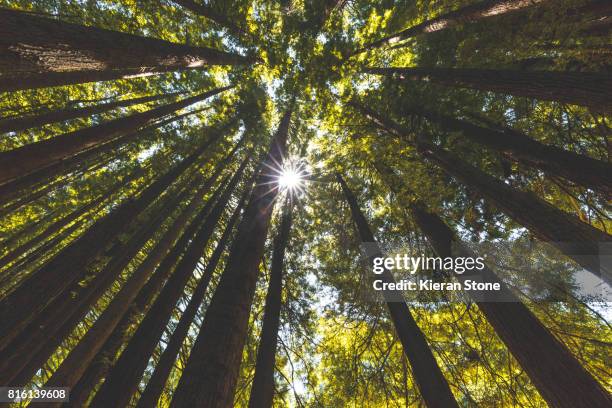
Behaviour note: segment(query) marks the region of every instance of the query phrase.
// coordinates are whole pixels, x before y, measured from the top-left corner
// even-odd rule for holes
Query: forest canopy
[[[608,407],[612,405],[612,328],[610,324],[612,156],[611,2],[599,0],[281,0],[0,0],[0,387],[67,387],[70,401],[48,403],[44,406],[97,407],[506,407]],[[443,258],[483,256],[482,277],[500,286],[504,301],[491,301],[466,293],[458,298],[443,292],[392,295],[372,293],[371,260],[400,253]],[[426,276],[439,282],[466,282],[472,275],[448,273],[438,268]],[[385,267],[376,272],[384,282],[395,283],[394,270]],[[585,291],[583,278],[597,289]]]

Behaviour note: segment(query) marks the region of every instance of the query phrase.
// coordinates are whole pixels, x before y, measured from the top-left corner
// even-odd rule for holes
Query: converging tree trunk
[[[253,299],[266,237],[273,208],[278,192],[278,185],[274,171],[284,160],[291,115],[290,109],[283,116],[252,193],[234,240],[221,278],[209,305],[203,322],[187,363],[184,369],[171,403],[171,407],[201,406],[230,408],[233,404],[234,392],[241,362],[243,349],[247,334],[249,314]]]
[[[416,25],[380,39],[364,45],[361,49],[357,50],[354,54],[358,54],[379,47],[396,43],[400,41],[405,40],[420,34],[426,34],[440,31],[457,26],[461,24],[474,23],[490,17],[503,15],[523,10],[534,5],[546,2],[548,0],[485,0],[464,7],[428,20]]]
[[[189,302],[156,365],[153,373],[149,379],[145,389],[138,400],[136,408],[147,408],[156,406],[179,353],[192,324],[204,299],[209,284],[230,238],[231,234],[245,204],[250,189],[246,188],[234,212],[226,224],[224,231],[219,239],[213,252],[207,261],[206,266]]]
[[[443,149],[425,142],[418,142],[417,146],[420,154],[438,165],[447,173],[478,193],[491,202],[516,222],[530,230],[536,237],[555,246],[562,252],[586,269],[610,282],[612,272],[606,262],[601,244],[612,241],[612,237],[608,234],[555,207],[539,198],[532,193],[518,190],[511,187],[469,164]],[[371,120],[383,129],[398,137],[405,139],[410,133],[398,123],[371,110],[368,115],[376,119]]]
[[[27,323],[52,300],[81,276],[85,267],[96,259],[102,252],[110,240],[124,230],[136,216],[153,202],[197,160],[208,147],[220,137],[222,132],[219,131],[211,137],[196,151],[160,177],[139,194],[137,198],[128,200],[100,219],[79,238],[62,250],[52,259],[26,280],[16,289],[0,301],[0,332],[3,336],[0,340],[0,347],[5,346],[19,331]]]
[[[418,326],[406,302],[402,299],[392,299],[387,293],[383,292],[390,315],[398,337],[402,345],[404,353],[410,363],[414,378],[419,388],[422,397],[428,407],[459,407],[445,378],[440,369],[423,333]],[[340,174],[336,175],[350,208],[353,220],[359,235],[361,243],[372,247],[374,253],[367,254],[369,259],[383,256],[365,217],[361,211],[356,198]],[[379,275],[385,282],[394,282],[394,278],[389,270],[385,268],[383,274]]]
[[[250,63],[250,60],[242,56],[208,48],[176,44],[153,38],[149,38],[103,29],[78,25],[42,17],[30,13],[7,9],[0,9],[0,92],[108,80],[190,69],[201,69],[209,65],[242,65]]]
[[[486,265],[485,269],[479,272],[484,282],[500,283],[501,289],[499,295],[504,300],[476,301],[477,305],[500,338],[525,371],[542,396],[551,407],[572,408],[609,407],[612,403],[610,395],[576,359],[568,349],[548,331],[522,302],[499,279]],[[439,257],[476,256],[457,240],[451,229],[436,215],[425,210],[424,205],[412,204],[410,210],[419,228],[424,232]],[[456,280],[463,281],[475,278],[470,273],[455,275]]]
[[[71,132],[5,152],[0,153],[0,184],[25,175],[61,160],[67,158],[87,149],[135,131],[142,127],[150,124],[154,121],[185,107],[213,96],[232,87],[223,87],[140,113],[136,113],[126,117],[117,119],[98,125]]]
[[[103,103],[96,105],[78,108],[69,108],[56,110],[35,115],[31,115],[12,117],[0,120],[0,133],[7,132],[14,132],[42,126],[48,124],[65,121],[78,118],[86,117],[106,112],[121,107],[127,107],[159,100],[182,94],[184,92],[174,92],[172,93],[162,94],[123,100],[119,100],[112,102]]]
[[[602,73],[535,71],[521,71],[486,69],[448,68],[366,68],[365,73],[394,77],[403,80],[413,80],[424,81],[449,86],[495,92],[547,101],[555,101],[577,105],[586,106],[596,111],[612,111],[612,76]]]
[[[468,291],[468,292],[502,341],[526,372],[540,393],[550,406],[565,408],[578,407],[604,407],[610,404],[610,396],[563,344],[550,333],[521,301],[485,263],[485,268],[475,273],[451,274],[462,283],[469,279],[499,284],[501,289],[493,295],[489,292]],[[409,210],[413,219],[439,257],[477,257],[474,253],[460,241],[448,225],[436,214],[428,210],[422,202],[411,200]],[[396,196],[399,190],[406,191],[406,187],[400,178],[385,164],[378,162],[375,165]]]
[[[611,164],[553,146],[543,144],[531,138],[522,132],[509,128],[493,129],[476,125],[465,120],[415,107],[406,109],[405,113],[421,116],[439,125],[446,130],[459,131],[470,140],[503,153],[511,159],[541,170],[547,174],[564,178],[582,186],[594,189],[612,197],[612,168]]]
[[[291,197],[288,196],[284,204],[284,209],[280,226],[274,241],[272,260],[268,289],[266,297],[262,327],[258,349],[254,377],[249,402],[249,408],[271,408],[274,395],[274,376],[278,333],[279,329],[282,298],[283,274],[285,252],[289,239],[292,222],[292,208]]]
[[[26,175],[13,180],[5,184],[0,185],[0,205],[9,202],[17,197],[23,196],[21,201],[25,203],[33,202],[33,198],[30,192],[31,188],[40,186],[53,181],[60,175],[70,173],[86,166],[89,171],[93,170],[94,164],[105,162],[109,160],[110,152],[116,153],[118,149],[130,142],[136,140],[141,140],[151,135],[153,130],[201,111],[208,108],[202,108],[179,115],[175,115],[134,132],[124,135],[105,143],[99,144],[89,149],[80,152],[73,156],[61,160]]]
[[[91,403],[91,407],[98,407],[103,408],[113,405],[124,406],[128,404],[132,395],[136,389],[149,359],[161,337],[176,304],[183,293],[186,284],[196,268],[197,264],[205,249],[208,242],[228,205],[229,200],[249,161],[247,157],[225,188],[176,267],[172,275],[166,283],[164,287],[112,369]]]

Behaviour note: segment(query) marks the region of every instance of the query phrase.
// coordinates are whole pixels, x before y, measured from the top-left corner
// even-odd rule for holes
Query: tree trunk
[[[70,333],[136,254],[144,242],[135,235],[135,245],[126,244],[127,253],[113,261],[102,271],[96,274],[93,281],[84,289],[78,285],[72,290],[67,291],[73,296],[61,297],[48,308],[51,315],[45,319],[37,319],[30,329],[24,330],[28,337],[15,342],[20,346],[15,354],[18,358],[31,357],[25,369],[18,375],[28,381],[36,370],[49,358],[51,354]],[[161,241],[157,243],[154,250],[155,256],[149,257],[139,266],[111,303],[88,332],[62,364],[53,377],[59,379],[66,375],[59,383],[64,382],[68,387],[74,384],[91,359],[116,325],[126,309],[164,254],[172,243],[199,202],[194,199],[177,219]],[[155,218],[148,220],[145,233],[156,230],[156,226],[163,223],[165,214],[171,213],[188,196],[189,187],[167,202],[162,209],[155,211]],[[235,151],[234,149],[216,168],[215,172],[207,179],[195,194],[197,198],[212,186]],[[16,362],[7,362],[12,372],[23,366],[16,367]],[[43,352],[33,353],[44,345]],[[207,212],[212,204],[205,206],[203,211]],[[68,374],[62,373],[63,367],[67,367]],[[76,365],[72,362],[76,357]],[[123,307],[123,313],[118,311]]]
[[[89,203],[84,205],[62,218],[54,222],[38,234],[4,255],[0,260],[0,269],[22,256],[42,242],[71,223],[90,211],[109,198],[122,188],[126,186],[128,182],[132,181],[134,177],[130,176],[112,186],[109,190]]]
[[[73,407],[82,407],[96,386],[108,371],[117,353],[127,337],[127,335],[138,316],[144,313],[160,290],[176,264],[208,213],[214,201],[209,199],[206,205],[191,222],[156,269],[154,273],[138,293],[135,299],[123,315],[119,323],[100,349],[71,392],[71,397],[68,406]],[[156,250],[152,256],[158,257],[164,255]],[[165,252],[168,248],[159,247],[155,248]],[[165,241],[167,245],[171,244]]]
[[[136,408],[147,408],[157,406],[159,398],[163,391],[164,387],[174,365],[176,358],[179,353],[190,327],[196,316],[214,272],[230,238],[232,230],[238,219],[248,196],[249,189],[246,189],[239,203],[231,217],[228,221],[222,234],[213,252],[207,262],[206,267],[193,293],[191,298],[176,327],[167,345],[155,366],[155,370],[147,383],[146,388],[138,400]]]
[[[193,0],[172,0],[176,3],[185,8],[218,24],[226,29],[237,38],[241,38],[247,33],[232,21],[226,16],[214,10],[210,5],[206,5],[201,2],[199,3]]]
[[[485,282],[500,283],[503,293],[503,300],[481,301],[475,300],[479,308],[500,338],[525,371],[542,396],[551,407],[570,408],[610,407],[612,400],[607,392],[574,357],[569,350],[550,333],[521,301],[499,279],[486,265],[485,269],[479,272]],[[438,256],[443,257],[467,256],[475,257],[473,253],[460,242],[452,231],[438,216],[427,211],[421,203],[411,205],[410,210],[416,223],[426,236]],[[470,273],[453,276],[461,282],[475,277]]]
[[[117,119],[98,125],[67,133],[5,152],[0,153],[0,185],[13,179],[23,176],[88,149],[135,131],[166,115],[229,89],[231,87],[223,87],[143,112],[134,114],[127,117]]]
[[[501,152],[505,155],[514,160],[543,171],[548,174],[561,177],[574,182],[579,185],[594,189],[612,197],[612,165],[608,163],[575,153],[553,146],[545,145],[531,138],[522,132],[509,128],[503,128],[493,129],[476,125],[464,120],[454,118],[450,116],[432,112],[419,108],[409,108],[405,113],[418,115],[436,123],[446,130],[459,131],[470,140]]]
[[[520,11],[537,4],[546,2],[548,0],[485,0],[444,14],[393,34],[367,44],[353,54],[354,55],[376,48],[396,43],[413,37],[420,34],[425,34],[437,32],[463,24],[470,23],[475,23],[484,19]]]
[[[612,241],[612,237],[606,233],[593,227],[588,224],[540,199],[532,193],[516,190],[442,149],[431,145],[421,145],[419,149],[422,155],[439,165],[446,172],[477,192],[492,203],[519,224],[524,226],[542,241],[549,242],[586,269],[609,282],[612,281],[612,272],[605,261],[605,254],[601,253],[601,244]]]
[[[162,94],[104,103],[91,106],[76,108],[61,109],[43,113],[36,115],[30,115],[7,118],[0,121],[0,133],[21,131],[53,123],[60,122],[83,117],[87,117],[105,112],[121,107],[127,107],[142,104],[167,98],[184,93],[182,92],[174,92],[172,93]]]
[[[563,253],[588,270],[610,282],[612,272],[606,262],[600,262],[600,257],[605,260],[604,248],[600,248],[600,244],[612,241],[612,236],[585,223],[570,214],[558,209],[537,197],[533,193],[516,190],[491,176],[465,162],[446,151],[427,143],[419,143],[417,147],[420,153],[437,164],[447,173],[483,196],[516,222],[530,230],[538,238],[555,246]],[[369,109],[368,114],[375,118],[374,123],[397,137],[403,138],[410,133],[399,124]]]
[[[280,322],[280,317],[282,298],[283,273],[285,252],[289,239],[292,222],[292,207],[291,200],[287,199],[284,203],[284,211],[278,234],[275,239],[270,274],[270,278],[266,298],[262,328],[256,361],[255,372],[249,402],[249,408],[271,408],[274,395],[274,375],[276,358],[277,340]]]
[[[208,139],[198,150],[160,177],[139,194],[137,198],[128,200],[94,223],[84,234],[61,251],[56,256],[23,282],[21,286],[0,301],[0,333],[4,333],[0,341],[0,348],[4,346],[17,335],[20,329],[24,326],[41,310],[45,307],[59,294],[82,276],[82,271],[101,254],[108,242],[121,233],[137,216],[154,201],[198,159],[207,148],[221,136],[221,131]]]
[[[601,73],[536,71],[520,71],[485,69],[447,68],[368,68],[364,72],[401,79],[426,81],[443,85],[464,88],[469,88],[543,100],[586,106],[596,111],[612,111],[612,76]]]
[[[387,293],[383,292],[396,332],[402,344],[404,353],[410,363],[415,380],[419,388],[422,397],[428,407],[432,408],[459,407],[451,391],[448,383],[444,377],[429,346],[425,337],[413,317],[409,308],[404,299],[392,299]],[[337,177],[350,208],[353,220],[358,231],[362,244],[375,246],[375,254],[368,254],[368,258],[381,257],[382,253],[364,216],[360,209],[356,198],[342,177],[337,173]],[[380,276],[385,282],[393,282],[394,278],[389,270],[385,270]]]
[[[209,65],[243,65],[251,62],[248,58],[209,48],[180,45],[157,39],[144,37],[93,27],[88,27],[54,20],[15,10],[0,9],[0,92],[91,82],[191,69],[201,69]]]
[[[250,198],[233,243],[222,275],[208,308],[198,336],[171,402],[171,407],[232,407],[234,392],[241,362],[243,349],[247,334],[249,314],[252,303],[271,215],[278,190],[276,175],[269,169],[276,169],[282,162],[285,155],[291,115],[290,109],[283,116]]]
[[[103,162],[107,160],[104,155],[134,140],[144,136],[155,129],[185,117],[199,112],[208,108],[205,108],[178,115],[162,120],[144,128],[117,138],[109,142],[97,145],[68,158],[60,160],[49,166],[40,169],[0,186],[0,204],[4,204],[25,193],[23,192],[38,185],[47,183],[61,174],[64,174],[86,165],[91,172],[91,164],[85,162],[88,160],[102,158]],[[31,198],[26,198],[25,202],[32,202]]]
[[[138,385],[149,360],[167,325],[176,304],[185,290],[185,286],[192,275],[205,249],[208,242],[221,218],[249,160],[247,158],[233,176],[187,249],[171,276],[112,369],[91,403],[91,407],[126,406],[129,402]],[[80,363],[76,358],[75,363]]]

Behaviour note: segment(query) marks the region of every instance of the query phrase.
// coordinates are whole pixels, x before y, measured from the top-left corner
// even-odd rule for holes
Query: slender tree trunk
[[[174,2],[198,15],[205,17],[210,20],[213,21],[221,26],[226,28],[230,33],[239,38],[243,37],[247,33],[238,25],[226,16],[216,11],[209,5],[204,4],[201,2],[197,2],[193,0],[173,0]]]
[[[450,388],[439,367],[425,337],[413,317],[409,308],[404,299],[392,299],[387,293],[383,292],[396,332],[402,344],[404,353],[411,365],[414,377],[426,405],[431,408],[458,407]],[[351,210],[352,217],[359,234],[362,244],[375,246],[375,254],[368,254],[370,258],[382,256],[382,252],[378,246],[365,217],[360,209],[356,198],[342,177],[337,173],[338,180]],[[393,282],[394,278],[389,270],[385,270],[380,276],[385,282]]]
[[[96,221],[81,237],[69,245],[35,273],[23,282],[21,286],[0,301],[0,332],[4,334],[0,340],[0,347],[4,347],[37,313],[45,307],[58,295],[82,275],[81,271],[101,254],[108,242],[126,228],[135,217],[147,207],[190,167],[191,167],[207,148],[221,136],[221,132],[217,132],[194,153],[185,159],[163,175],[141,192],[137,198],[129,200],[116,208],[109,214]]]
[[[292,205],[289,198],[284,203],[284,211],[279,231],[274,241],[274,245],[269,285],[266,297],[262,329],[257,355],[254,377],[249,402],[249,408],[271,408],[274,395],[274,376],[278,333],[280,324],[280,315],[282,299],[283,273],[285,252],[289,239],[292,222]]]
[[[0,92],[107,80],[165,72],[190,69],[200,69],[209,65],[241,65],[251,63],[249,59],[236,54],[232,54],[209,48],[180,45],[157,39],[144,37],[93,27],[88,27],[54,20],[15,10],[0,9]]]
[[[608,281],[612,280],[604,255],[605,248],[600,248],[600,244],[612,241],[610,235],[587,224],[575,217],[558,209],[531,193],[514,189],[477,168],[470,165],[445,150],[426,143],[419,143],[417,147],[422,155],[439,165],[443,170],[483,196],[516,222],[530,230],[538,238],[555,246],[562,252],[586,269]],[[410,133],[396,122],[371,110],[368,115],[383,129],[400,138],[404,138]],[[600,264],[600,257],[605,261]]]
[[[586,269],[608,281],[612,281],[612,272],[606,262],[601,244],[612,241],[612,237],[606,233],[553,206],[537,197],[533,193],[516,190],[442,149],[431,145],[421,145],[420,150],[422,155],[439,165],[443,170],[480,194],[495,205],[516,222],[526,227],[537,237],[543,241],[549,242]]]
[[[569,350],[549,332],[531,312],[487,266],[480,273],[484,282],[499,283],[502,288],[500,295],[504,300],[480,301],[476,300],[477,305],[500,338],[525,371],[542,396],[551,407],[570,408],[609,407],[612,403],[610,396],[603,388],[575,358]],[[426,236],[438,256],[443,257],[467,256],[474,257],[470,250],[463,246],[449,227],[437,215],[427,211],[421,203],[411,205],[410,210],[416,223]],[[470,273],[454,276],[461,282],[474,278]]]
[[[126,406],[137,387],[148,361],[165,329],[171,316],[172,312],[206,247],[228,204],[229,199],[241,177],[248,162],[247,158],[236,172],[223,192],[176,267],[174,272],[164,287],[112,369],[91,403],[91,407]]]
[[[16,132],[42,126],[48,124],[65,121],[78,118],[91,116],[112,110],[121,107],[127,107],[159,100],[175,96],[183,92],[174,92],[172,93],[162,94],[104,103],[87,107],[60,109],[35,115],[30,115],[8,118],[0,120],[0,133],[9,132]]]
[[[278,193],[277,181],[271,169],[276,168],[282,163],[285,154],[291,114],[291,110],[287,110],[282,119],[252,193],[231,248],[225,268],[208,308],[198,336],[171,402],[171,407],[203,406],[210,407],[231,407],[248,327],[248,321],[271,215],[276,197]]]
[[[48,305],[0,354],[0,382],[15,384],[11,376],[19,373],[28,363],[41,367],[51,354],[44,355],[37,352],[42,348],[53,352],[87,314],[99,299],[120,275],[145,244],[151,239],[166,215],[172,212],[180,202],[187,195],[185,191],[180,194],[166,197],[166,201],[162,207],[153,212],[152,217],[145,221],[124,245],[120,243],[110,251],[116,253],[103,269],[91,276],[86,275],[74,283]],[[88,285],[81,285],[81,281],[91,280]],[[32,361],[35,356],[38,361]]]
[[[54,222],[37,235],[20,245],[3,256],[0,260],[0,269],[22,256],[42,242],[90,211],[109,198],[134,178],[128,177],[124,180],[117,183],[106,192],[89,203],[84,205],[62,218]]]
[[[35,186],[47,183],[60,175],[73,171],[78,168],[86,165],[91,172],[91,163],[86,163],[88,160],[102,158],[103,163],[109,159],[103,155],[119,148],[132,141],[143,137],[155,129],[201,111],[208,108],[204,108],[182,114],[173,116],[167,119],[162,120],[135,132],[130,133],[81,152],[68,158],[61,160],[14,180],[0,186],[0,205],[9,202],[15,198],[26,193]],[[33,200],[28,197],[24,197],[26,203]]]
[[[129,308],[123,315],[119,323],[100,349],[71,392],[70,402],[66,405],[73,407],[82,407],[85,403],[97,384],[101,381],[108,371],[119,350],[127,337],[132,326],[139,316],[144,313],[160,290],[187,246],[204,220],[210,209],[214,200],[210,199],[199,213],[191,222],[156,269],[154,273],[142,288]],[[156,252],[156,256],[162,256]]]
[[[419,24],[372,42],[365,45],[353,54],[358,54],[376,48],[396,43],[400,41],[408,39],[420,34],[425,34],[437,32],[463,24],[470,23],[474,23],[490,17],[504,15],[523,10],[534,5],[546,2],[548,0],[485,0],[436,17],[425,21]]]
[[[170,374],[191,325],[195,318],[202,303],[207,289],[214,272],[230,238],[232,230],[238,219],[242,209],[248,196],[249,189],[246,189],[244,194],[234,212],[226,225],[225,229],[207,263],[203,273],[172,335],[157,363],[155,369],[138,401],[136,408],[147,408],[157,406],[158,400],[162,393],[166,382]]]
[[[71,132],[5,152],[0,153],[0,185],[13,179],[23,176],[90,148],[135,131],[142,127],[150,124],[154,121],[177,110],[208,98],[229,89],[231,87],[223,87],[140,113],[136,113],[127,117],[117,119],[98,125]]]
[[[509,128],[493,129],[476,125],[464,120],[454,118],[450,116],[429,111],[419,108],[409,108],[406,114],[415,114],[426,118],[438,124],[446,130],[461,131],[463,135],[475,142],[501,152],[512,159],[543,171],[548,174],[561,177],[574,182],[579,185],[594,189],[612,197],[612,165],[608,163],[575,153],[553,146],[543,144],[518,131]]]
[[[560,102],[590,107],[597,111],[612,111],[612,76],[601,73],[536,71],[520,71],[485,69],[447,68],[367,68],[365,72],[384,76],[395,77],[401,80],[415,80],[426,81],[443,85],[464,88],[469,88],[543,100]]]
[[[75,288],[68,291],[72,296],[61,297],[49,306],[50,317],[36,319],[24,332],[28,337],[23,339],[18,338],[15,342],[18,348],[14,355],[22,360],[22,365],[17,366],[17,362],[6,359],[6,364],[14,374],[27,363],[17,376],[27,382],[37,369],[49,358],[51,354],[70,333],[136,254],[145,241],[136,236],[132,239],[136,244],[127,244],[125,253],[96,275],[90,285],[85,290],[77,284]],[[113,301],[62,364],[53,377],[67,386],[72,386],[105,340],[110,334],[132,300],[163,256],[173,241],[199,202],[193,199],[184,213],[177,218],[170,229],[152,250],[154,256],[150,256],[138,267]],[[163,223],[164,214],[171,213],[187,196],[190,189],[186,189],[166,203],[145,226],[145,235],[150,230],[155,231],[157,225]],[[212,186],[235,151],[234,149],[226,158],[218,164],[215,171],[203,184],[194,196],[198,197]],[[207,212],[212,204],[205,206],[203,211]],[[35,354],[42,346],[44,351]],[[238,143],[235,150],[242,144]],[[118,312],[122,307],[124,312]],[[14,378],[11,383],[17,383]]]

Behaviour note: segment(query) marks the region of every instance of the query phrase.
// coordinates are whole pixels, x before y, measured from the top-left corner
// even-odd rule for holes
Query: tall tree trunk
[[[249,408],[271,408],[274,395],[274,376],[278,333],[279,329],[282,298],[283,274],[285,252],[289,239],[292,222],[292,206],[289,195],[284,204],[284,211],[278,233],[275,237],[269,283],[266,298],[262,328],[259,345],[257,351],[257,357],[254,377],[249,400]]]
[[[136,408],[147,408],[157,406],[159,398],[163,391],[166,382],[170,374],[191,325],[195,318],[202,303],[209,284],[230,238],[233,229],[239,217],[248,196],[249,189],[247,188],[240,201],[226,225],[223,233],[219,239],[213,252],[208,260],[204,271],[173,333],[162,354],[156,364],[155,369],[148,382],[144,391],[140,396]]]
[[[68,292],[73,296],[60,297],[48,307],[50,314],[36,320],[24,332],[27,338],[17,338],[18,350],[13,354],[24,362],[20,365],[6,358],[6,364],[14,374],[20,369],[19,377],[29,380],[36,370],[49,358],[51,354],[70,333],[136,254],[144,242],[136,236],[132,239],[136,241],[135,245],[126,244],[126,252],[114,262],[109,263],[106,268],[97,274],[85,289],[78,285]],[[60,378],[66,366],[70,377],[64,378],[67,386],[72,386],[86,365],[112,331],[125,310],[163,256],[163,251],[167,250],[197,206],[198,200],[193,200],[151,252],[156,256],[149,256],[136,270],[94,325],[62,364],[53,377]],[[189,195],[189,187],[163,204],[165,208],[155,211],[155,218],[149,220],[147,229],[156,230],[156,226],[163,223],[165,214],[169,214]],[[202,185],[195,194],[196,198],[210,189],[235,152],[234,150],[216,166],[216,170]],[[203,211],[208,212],[213,202],[206,205]],[[44,351],[35,353],[42,346]],[[27,368],[21,369],[25,363]],[[117,312],[123,307],[123,312]],[[71,363],[76,359],[76,364]]]
[[[390,315],[397,334],[402,344],[404,353],[410,363],[415,380],[426,405],[431,408],[458,407],[450,388],[439,367],[423,333],[418,326],[406,302],[402,299],[393,299],[388,293],[383,292]],[[358,231],[362,244],[373,245],[373,254],[368,254],[368,258],[381,257],[382,253],[376,241],[365,217],[361,211],[356,198],[340,174],[336,175],[350,208],[353,220]],[[383,274],[379,275],[386,282],[395,282],[391,272],[385,268]]]
[[[476,300],[477,305],[500,338],[525,371],[542,396],[551,407],[570,408],[610,407],[612,400],[609,394],[575,358],[569,350],[549,332],[531,312],[487,266],[479,274],[484,282],[499,283],[502,288],[500,295],[504,300],[480,301]],[[450,228],[435,214],[428,212],[421,203],[411,205],[410,210],[416,223],[426,236],[438,256],[443,257],[465,256],[474,257],[473,253],[460,242]],[[470,273],[454,276],[461,282],[475,277]]]
[[[132,132],[114,139],[107,143],[99,144],[94,147],[78,153],[76,155],[61,160],[14,180],[0,186],[0,205],[9,202],[19,196],[27,193],[32,187],[40,185],[45,185],[61,174],[69,173],[86,165],[88,171],[92,170],[92,163],[86,162],[91,159],[98,161],[101,157],[102,162],[106,162],[109,158],[105,154],[115,150],[132,141],[150,134],[151,131],[155,129],[201,111],[208,108],[203,108],[168,118],[141,129],[136,132]],[[33,201],[31,197],[26,197],[22,200],[25,204]]]
[[[117,183],[106,192],[97,198],[75,210],[51,224],[41,232],[9,252],[0,258],[0,269],[19,258],[57,232],[90,211],[109,198],[129,183],[134,177],[130,176]]]
[[[135,131],[175,111],[225,91],[232,87],[223,87],[140,113],[136,113],[127,117],[117,119],[94,126],[67,133],[5,152],[0,153],[0,184],[25,175],[90,148]]]
[[[606,194],[612,198],[612,165],[608,163],[556,147],[543,144],[531,138],[522,132],[509,128],[503,128],[493,129],[476,125],[465,120],[457,119],[450,116],[433,112],[420,108],[410,108],[403,113],[418,115],[438,124],[446,130],[459,131],[465,136],[473,141],[503,153],[511,159],[541,170],[546,173],[564,178],[578,184]]]
[[[163,259],[153,274],[139,292],[135,299],[125,312],[113,332],[104,343],[71,392],[70,402],[66,405],[72,407],[82,407],[96,386],[106,374],[133,325],[140,315],[145,312],[162,287],[171,272],[207,215],[215,199],[209,199],[204,207],[194,218],[183,232],[172,248]],[[161,251],[155,251],[152,256],[159,257],[163,256],[162,251],[167,251],[167,247],[155,247]],[[170,245],[170,241],[165,241],[165,245]]]
[[[249,59],[242,56],[204,47],[195,47],[103,29],[78,25],[45,18],[25,12],[0,8],[0,92],[107,80],[165,72],[190,69],[200,69],[209,65],[241,65],[251,63]]]
[[[95,274],[86,275],[79,279],[58,296],[32,320],[11,343],[0,352],[0,382],[14,384],[12,376],[19,373],[29,362],[40,367],[51,356],[38,353],[41,348],[53,352],[87,314],[99,299],[116,280],[145,244],[151,239],[166,215],[174,210],[181,200],[188,195],[184,190],[181,194],[166,197],[166,201],[162,207],[153,212],[152,217],[146,220],[128,240],[125,244],[119,243],[108,252],[115,254],[103,269]],[[82,281],[89,281],[88,285],[81,285]],[[37,361],[33,361],[35,356]]]
[[[477,168],[472,166],[446,151],[428,143],[418,143],[417,147],[422,156],[434,162],[449,174],[490,201],[513,220],[528,229],[538,238],[555,246],[562,252],[586,269],[608,281],[612,281],[611,272],[606,262],[600,262],[600,257],[605,260],[600,244],[612,241],[610,235],[587,224],[542,200],[532,193],[514,189]],[[400,138],[404,138],[410,133],[398,123],[371,110],[368,115],[375,119],[371,120],[383,129]]]
[[[474,279],[494,283],[499,283],[501,288],[495,298],[487,300],[488,292],[468,292],[502,341],[517,360],[530,378],[540,393],[550,406],[563,408],[578,407],[602,407],[610,405],[610,397],[597,381],[586,371],[567,348],[552,335],[510,289],[485,265],[484,269],[476,273],[453,274],[453,277],[463,283],[466,279]],[[415,222],[439,257],[477,257],[458,238],[448,225],[436,214],[428,210],[422,202],[410,201],[409,210]],[[407,190],[404,182],[384,163],[376,162],[374,166],[381,174],[395,195]]]
[[[192,275],[205,249],[208,242],[221,218],[249,160],[247,157],[225,188],[223,192],[176,267],[172,275],[164,287],[112,369],[91,403],[91,407],[126,406],[136,389],[149,360],[167,325],[176,304],[185,290],[185,286]],[[78,358],[74,362],[78,364]]]
[[[121,107],[127,107],[142,104],[167,98],[184,93],[182,92],[174,92],[172,93],[162,94],[104,103],[87,107],[60,109],[35,115],[30,115],[7,118],[0,120],[0,133],[9,132],[16,132],[42,126],[48,124],[65,121],[78,118],[91,116],[112,110]]]
[[[176,3],[198,15],[202,16],[226,28],[232,34],[238,38],[242,37],[247,33],[238,25],[232,21],[225,15],[216,11],[209,5],[194,1],[195,0],[172,0]]]
[[[490,17],[498,16],[520,11],[537,4],[546,2],[548,0],[485,0],[464,7],[428,20],[416,25],[367,44],[353,54],[358,54],[376,48],[396,43],[413,37],[420,34],[425,34],[437,32],[463,24],[470,23],[474,23]]]
[[[612,241],[612,236],[581,221],[576,217],[561,210],[542,200],[530,192],[521,191],[514,189],[477,168],[472,166],[450,153],[438,147],[422,144],[419,149],[422,155],[440,166],[443,170],[483,196],[519,224],[524,226],[542,241],[549,242],[586,269],[609,282],[612,281],[612,271],[606,261],[601,244]]]
[[[30,277],[24,281],[22,285],[0,301],[0,333],[4,334],[0,340],[0,348],[5,346],[37,313],[45,307],[58,295],[82,275],[82,271],[101,254],[108,242],[126,228],[134,218],[154,201],[195,162],[209,146],[221,136],[221,132],[217,132],[195,152],[160,177],[139,194],[137,198],[128,200],[108,214],[97,221],[78,239],[62,250],[51,260]]]
[[[396,78],[403,80],[421,80],[448,86],[481,90],[537,99],[586,106],[596,111],[612,111],[612,76],[601,73],[536,71],[454,68],[367,68],[364,72]]]
[[[209,305],[198,336],[171,402],[172,407],[202,406],[211,407],[231,407],[248,327],[248,320],[253,298],[271,215],[278,192],[277,180],[272,169],[277,168],[282,162],[285,155],[291,115],[291,110],[287,110],[282,119],[250,198],[233,243],[220,281]]]

